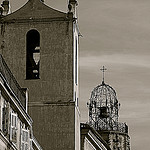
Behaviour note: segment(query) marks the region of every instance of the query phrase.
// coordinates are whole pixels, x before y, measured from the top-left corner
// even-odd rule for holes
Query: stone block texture
[[[75,113],[75,103],[73,100],[74,89],[73,58],[73,42],[74,34],[73,30],[74,26],[74,21],[72,18],[73,14],[63,13],[53,9],[47,6],[39,0],[29,0],[22,8],[15,12],[9,15],[0,18],[1,29],[0,38],[1,49],[0,52],[3,56],[8,66],[21,86],[29,89],[29,113],[33,120],[33,128],[35,136],[41,145],[44,150],[57,150],[61,149],[66,150],[71,150],[75,149],[75,145],[79,147],[79,142],[78,138],[80,134],[79,127],[79,113]],[[26,68],[27,46],[27,32],[34,29],[39,32],[40,36],[40,58],[39,75],[39,79],[26,79]],[[77,135],[75,130],[78,130]],[[76,118],[78,121],[75,121]],[[78,127],[75,127],[76,124]]]

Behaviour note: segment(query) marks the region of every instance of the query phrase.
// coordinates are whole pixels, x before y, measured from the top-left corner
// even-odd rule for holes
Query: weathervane
[[[104,68],[100,69],[103,73],[103,79],[102,83],[104,84],[104,74],[107,69],[103,66],[103,67]]]

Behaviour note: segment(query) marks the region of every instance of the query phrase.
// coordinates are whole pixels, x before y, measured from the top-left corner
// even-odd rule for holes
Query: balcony
[[[89,124],[90,126],[99,131],[117,131],[121,133],[128,133],[128,126],[125,124],[127,123],[115,122],[113,124],[109,124],[109,122],[107,123],[100,119],[98,120],[100,121],[96,122],[93,121],[89,122]]]

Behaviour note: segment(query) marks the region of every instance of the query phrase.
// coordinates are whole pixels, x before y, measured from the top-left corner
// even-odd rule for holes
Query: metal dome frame
[[[90,102],[88,106],[89,108],[89,124],[97,130],[117,130],[118,128],[118,112],[120,107],[120,103],[118,102],[115,90],[110,86],[104,83],[104,81],[101,82],[103,83],[99,85],[95,88],[93,90],[91,93]]]

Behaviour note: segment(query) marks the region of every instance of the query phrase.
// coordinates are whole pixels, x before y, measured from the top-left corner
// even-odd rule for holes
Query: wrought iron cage
[[[88,105],[89,109],[89,124],[97,130],[118,130],[118,128],[120,125],[118,122],[118,113],[120,105],[118,102],[115,90],[110,86],[104,83],[104,81],[103,80],[102,84],[98,85],[96,88],[95,87],[91,93],[90,102]],[[124,125],[123,125],[121,126],[126,126]]]

